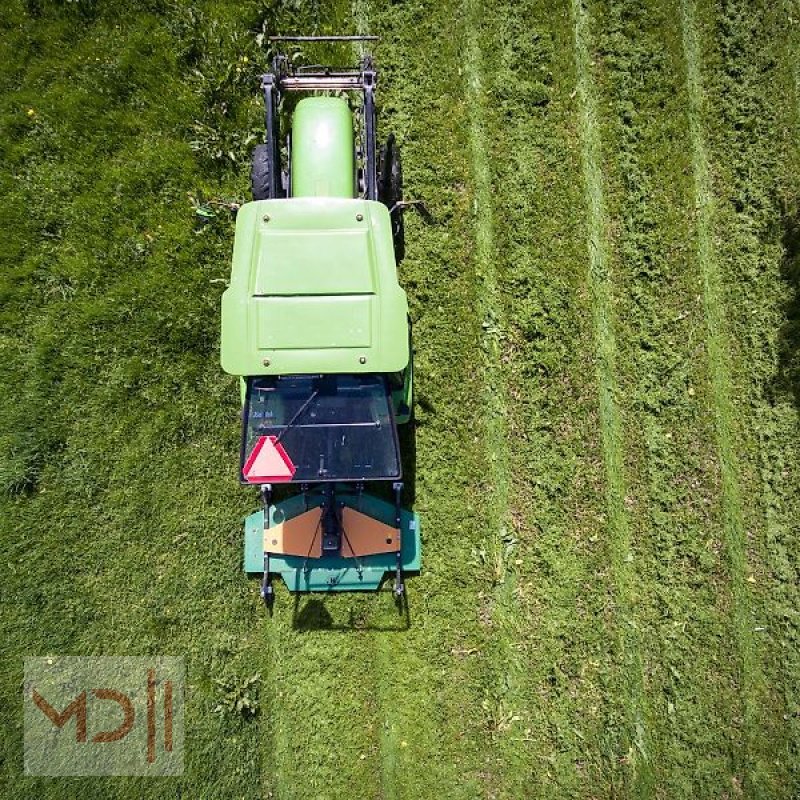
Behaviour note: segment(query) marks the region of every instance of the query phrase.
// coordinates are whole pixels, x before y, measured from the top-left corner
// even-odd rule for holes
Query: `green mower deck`
[[[351,558],[333,557],[318,559],[309,559],[303,556],[271,556],[271,571],[280,575],[290,592],[377,590],[386,573],[395,570],[396,558],[390,553],[366,555],[357,561]],[[248,573],[261,573],[263,569],[264,538],[274,526],[297,516],[322,502],[321,494],[306,499],[301,494],[270,505],[270,524],[265,528],[263,510],[250,515],[245,520],[244,570]],[[419,514],[402,509],[401,514],[401,548],[402,568],[404,572],[418,572],[420,567],[421,535]],[[363,494],[337,494],[345,504],[389,525],[393,524],[394,506],[376,497]]]

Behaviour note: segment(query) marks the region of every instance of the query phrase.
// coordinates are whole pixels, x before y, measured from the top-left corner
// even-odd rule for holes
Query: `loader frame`
[[[308,67],[295,65],[285,53],[277,51],[272,58],[272,70],[262,75],[261,86],[264,95],[266,139],[270,180],[270,199],[284,197],[288,190],[288,173],[282,169],[281,159],[279,105],[284,93],[324,90],[358,92],[363,96],[360,111],[363,124],[362,163],[360,187],[360,196],[368,200],[378,200],[378,156],[376,136],[376,104],[377,73],[371,54],[365,54],[357,67]],[[370,36],[274,36],[269,39],[273,44],[285,41],[306,42],[376,41],[378,37]]]

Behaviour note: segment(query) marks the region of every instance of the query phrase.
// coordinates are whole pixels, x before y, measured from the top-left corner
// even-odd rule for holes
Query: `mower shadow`
[[[383,632],[399,632],[408,630],[411,625],[410,612],[406,594],[394,602],[397,613],[397,624],[371,624],[356,616],[351,608],[347,622],[335,622],[325,605],[325,599],[315,595],[303,595],[295,593],[292,620],[292,626],[294,630],[307,632],[316,631],[347,632],[362,632],[366,631]],[[388,591],[379,591],[375,593],[376,598],[388,594]],[[301,606],[301,597],[310,597],[307,601]]]
[[[400,447],[404,486],[403,495],[403,502],[406,507],[413,508],[416,497],[416,433],[417,421],[413,416],[407,423],[398,427],[398,435]]]

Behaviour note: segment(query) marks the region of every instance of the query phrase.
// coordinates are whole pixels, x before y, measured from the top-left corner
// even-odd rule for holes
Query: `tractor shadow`
[[[295,594],[292,618],[292,628],[297,631],[310,632],[328,631],[333,632],[362,632],[367,631],[380,632],[407,631],[411,626],[410,611],[406,594],[398,599],[393,597],[391,590],[380,590],[374,593],[374,597],[383,601],[378,615],[382,621],[370,621],[371,617],[375,616],[367,606],[363,605],[357,610],[351,606],[345,618],[336,620],[328,609],[325,599],[318,596]],[[390,612],[386,607],[390,601],[395,608]],[[396,621],[389,621],[393,615]]]
[[[779,332],[778,338],[779,354],[779,369],[772,388],[779,393],[789,393],[793,395],[796,406],[800,409],[800,195],[790,203],[784,203],[782,211],[782,234],[781,241],[783,252],[781,267],[781,274],[790,291],[790,296],[784,308],[785,321]]]
[[[403,502],[406,508],[413,508],[416,498],[416,435],[417,421],[413,415],[408,423],[398,427],[398,435],[400,447],[403,476]]]

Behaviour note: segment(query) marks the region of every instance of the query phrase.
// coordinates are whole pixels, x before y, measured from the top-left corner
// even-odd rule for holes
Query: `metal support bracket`
[[[274,589],[271,583],[270,568],[270,552],[264,549],[264,555],[263,576],[261,590],[261,596],[268,608],[271,608],[274,600]],[[264,512],[264,531],[270,528],[270,508],[272,496],[272,484],[263,484],[260,489],[261,496]]]
[[[403,212],[405,209],[410,208],[417,211],[425,222],[430,224],[434,222],[434,218],[425,205],[424,201],[411,199],[413,200],[400,200],[394,203],[389,210],[390,216],[397,212]]]
[[[395,581],[394,594],[398,599],[403,595],[405,591],[402,568],[402,514],[401,499],[403,486],[403,482],[394,482],[393,487],[395,502],[395,523],[398,533],[396,560]]]

